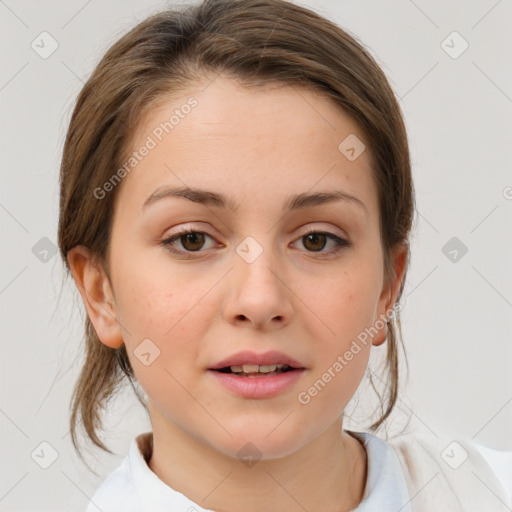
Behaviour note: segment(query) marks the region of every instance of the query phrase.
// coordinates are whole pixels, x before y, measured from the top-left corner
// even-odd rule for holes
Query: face
[[[311,442],[337,421],[363,378],[372,344],[383,343],[386,331],[377,323],[393,304],[399,282],[390,289],[384,281],[383,255],[380,241],[377,191],[373,181],[369,147],[357,157],[338,146],[349,136],[365,141],[364,135],[352,119],[327,98],[311,91],[283,86],[244,90],[228,79],[219,77],[203,91],[204,84],[168,101],[147,116],[132,140],[132,151],[154,145],[123,180],[117,193],[108,262],[115,321],[87,308],[102,342],[114,348],[124,343],[137,379],[146,393],[154,432],[176,432],[189,436],[222,453],[235,456],[246,443],[252,442],[266,458],[282,457]],[[198,189],[209,194],[189,193],[187,197],[164,194],[173,188]],[[179,109],[170,133],[158,129]],[[362,342],[361,333],[375,325],[382,328]],[[319,196],[306,200],[307,195],[339,193],[338,198]],[[196,102],[192,108],[183,108],[192,95]]]

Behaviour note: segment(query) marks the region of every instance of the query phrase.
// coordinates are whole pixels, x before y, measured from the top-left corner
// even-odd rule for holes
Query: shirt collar
[[[371,433],[346,431],[363,443],[367,454],[367,476],[364,494],[361,502],[354,512],[412,512],[408,489],[399,460],[392,446]]]
[[[395,512],[399,510],[403,512],[411,512],[410,498],[400,463],[396,454],[391,446],[383,440],[372,434],[364,432],[346,431],[364,445],[367,455],[367,475],[364,494],[361,502],[354,512]],[[153,432],[147,432],[139,435],[133,440],[129,450],[130,472],[133,484],[141,501],[147,510],[158,511],[168,510],[170,503],[177,512],[186,512],[192,510],[199,512],[213,512],[203,508],[166,484],[150,469],[148,464],[153,450]]]
[[[148,464],[152,453],[153,445],[153,432],[147,432],[139,435],[132,441],[129,451],[130,466],[132,482],[141,501],[144,505],[144,509],[156,512],[164,511],[168,512],[170,504],[173,508],[173,511],[180,512],[213,512],[208,509],[204,509],[181,493],[168,486],[151,470]]]

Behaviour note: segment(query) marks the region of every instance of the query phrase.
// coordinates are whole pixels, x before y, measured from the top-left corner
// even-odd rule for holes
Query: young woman
[[[116,42],[107,52],[81,91],[70,124],[62,158],[59,236],[60,252],[74,279],[88,313],[85,328],[86,357],[74,395],[71,418],[72,438],[77,449],[75,426],[79,418],[93,444],[108,450],[99,438],[102,411],[123,379],[139,383],[153,429],[134,438],[128,455],[91,498],[88,512],[160,510],[243,512],[275,510],[324,512],[506,510],[510,497],[503,480],[471,442],[430,439],[412,433],[385,440],[372,433],[385,422],[397,401],[400,301],[409,261],[409,236],[414,215],[414,196],[407,138],[399,106],[385,76],[365,49],[338,26],[309,10],[283,0],[206,0],[202,4],[152,15]],[[364,432],[345,430],[343,412],[366,374],[371,348],[386,343],[388,383],[381,416]]]

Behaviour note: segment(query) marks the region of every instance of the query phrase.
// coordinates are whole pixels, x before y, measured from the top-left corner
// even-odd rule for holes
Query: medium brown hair
[[[78,96],[64,144],[60,173],[60,211],[58,237],[60,253],[69,276],[68,251],[79,245],[87,247],[107,269],[109,242],[117,188],[99,200],[93,192],[108,181],[124,160],[134,133],[144,115],[175,92],[186,90],[192,84],[222,74],[247,87],[263,86],[270,83],[304,87],[318,91],[332,99],[357,122],[363,132],[373,160],[373,177],[378,191],[381,241],[383,250],[385,275],[388,283],[395,275],[390,251],[399,244],[408,245],[414,210],[414,196],[406,131],[399,105],[383,72],[362,44],[337,25],[308,9],[284,0],[206,0],[200,4],[166,10],[148,17],[113,44],[94,70]],[[75,449],[81,456],[77,441],[77,423],[80,418],[88,438],[97,446],[113,454],[97,436],[102,430],[102,413],[126,377],[146,411],[148,407],[134,386],[135,377],[124,346],[112,349],[101,343],[90,320],[85,318],[85,359],[71,399],[70,431]],[[402,343],[399,311],[388,323],[386,370],[392,378],[380,399],[381,417],[367,428],[373,432],[387,419],[398,399],[398,342]],[[405,282],[405,275],[397,301],[401,298]]]

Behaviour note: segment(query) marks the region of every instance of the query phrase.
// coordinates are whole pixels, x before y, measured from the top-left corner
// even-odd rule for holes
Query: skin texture
[[[370,147],[352,162],[337,147],[350,134],[366,140],[356,123],[329,99],[311,90],[286,86],[245,89],[222,75],[206,87],[201,83],[149,113],[133,136],[133,149],[140,148],[152,131],[193,95],[199,103],[124,179],[117,194],[109,256],[110,281],[103,266],[82,247],[75,247],[68,256],[73,275],[101,342],[113,348],[125,343],[137,379],[146,393],[154,437],[154,450],[149,466],[161,480],[206,508],[222,511],[298,510],[346,511],[358,505],[363,495],[366,476],[366,453],[360,442],[342,430],[342,412],[356,390],[366,370],[371,347],[385,342],[385,327],[305,406],[297,400],[298,393],[308,389],[341,356],[364,329],[371,326],[394,305],[403,276],[406,249],[394,252],[396,281],[385,285],[377,192],[372,179]],[[277,396],[264,399],[241,398],[223,388],[206,368],[241,350],[278,350],[300,361],[306,369],[297,383]],[[161,199],[142,211],[144,200],[162,185],[197,187],[225,194],[238,207],[236,212],[179,198]],[[283,206],[291,194],[342,190],[361,199],[366,209],[342,201],[313,206],[284,214]],[[172,244],[183,256],[174,255],[160,242],[177,232],[180,226],[209,235],[187,243],[185,236]],[[148,337],[161,353],[148,367],[133,354],[138,345]],[[263,252],[250,264],[235,251],[248,235],[256,240]],[[237,452],[250,441],[261,453],[261,459],[249,468],[237,458]],[[352,244],[334,253],[335,243],[329,238],[307,241],[308,229],[339,236]]]

